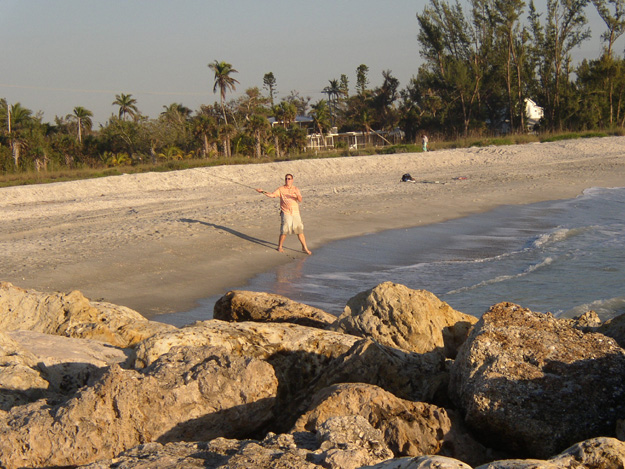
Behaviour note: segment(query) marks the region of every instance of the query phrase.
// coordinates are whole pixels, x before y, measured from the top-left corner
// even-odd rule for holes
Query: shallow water
[[[301,259],[255,277],[247,284],[231,288],[277,293],[338,315],[352,296],[385,281],[400,283],[415,289],[424,289],[432,292],[458,310],[478,317],[492,305],[501,301],[510,301],[536,311],[549,311],[559,316],[572,317],[593,308],[603,320],[625,313],[625,188],[611,189],[590,189],[575,199],[520,206],[504,206],[489,212],[433,225],[402,230],[393,230],[331,243],[316,250],[313,256]],[[216,296],[202,301],[198,309],[159,317],[160,321],[180,325],[211,317]]]

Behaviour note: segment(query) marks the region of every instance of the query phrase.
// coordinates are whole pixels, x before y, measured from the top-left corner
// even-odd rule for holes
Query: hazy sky
[[[324,97],[321,92],[330,80],[346,73],[350,81],[350,92],[354,89],[356,68],[363,63],[369,66],[370,87],[381,85],[383,70],[390,69],[403,89],[420,65],[416,13],[423,10],[427,0],[175,0],[0,0],[0,96],[35,111],[44,111],[44,121],[53,121],[55,115],[66,116],[78,105],[91,110],[97,123],[104,123],[118,108],[112,105],[116,94],[132,94],[140,111],[155,118],[165,106],[177,101],[193,110],[220,98],[212,92],[213,74],[207,65],[215,60],[230,62],[239,73],[233,76],[241,83],[227,98],[238,97],[249,87],[257,86],[262,89],[264,73],[273,72],[277,80],[278,98],[286,96],[293,89],[315,101]],[[595,15],[589,15],[595,39],[576,54],[597,58],[600,49],[598,37],[605,28]],[[622,44],[619,40],[616,53],[622,54]]]

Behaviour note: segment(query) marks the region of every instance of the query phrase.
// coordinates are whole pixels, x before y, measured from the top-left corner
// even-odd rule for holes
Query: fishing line
[[[235,184],[240,185],[247,188],[251,189],[256,190],[256,188],[246,184],[232,180],[232,179],[227,178],[213,174],[212,176],[216,177]],[[263,193],[266,193],[266,191],[263,191]]]

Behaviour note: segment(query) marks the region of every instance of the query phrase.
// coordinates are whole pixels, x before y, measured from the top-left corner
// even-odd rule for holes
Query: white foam
[[[604,321],[625,313],[625,297],[615,297],[613,298],[597,300],[592,302],[579,305],[572,308],[564,312],[558,316],[569,318],[577,317],[591,310],[596,312],[602,321]]]
[[[529,266],[520,273],[512,275],[503,275],[488,279],[473,285],[464,287],[447,292],[448,295],[474,290],[486,286],[527,276],[529,274],[536,271],[541,268],[551,265],[555,260],[551,257],[547,257],[540,262]]]

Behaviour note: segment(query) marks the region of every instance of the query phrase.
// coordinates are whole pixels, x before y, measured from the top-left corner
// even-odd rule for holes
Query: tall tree
[[[252,133],[254,137],[254,156],[259,159],[262,155],[262,144],[263,138],[265,134],[269,129],[269,123],[266,117],[262,115],[253,114],[248,121],[248,128]]]
[[[270,103],[272,107],[274,104],[274,100],[276,93],[276,79],[272,71],[264,75],[263,80],[264,86],[268,91],[269,93]]]
[[[606,47],[607,55],[611,57],[614,43],[625,31],[625,0],[591,0],[601,18],[607,26],[607,30],[601,35],[601,39],[606,43]]]
[[[118,117],[123,120],[128,116],[135,118],[140,114],[136,105],[137,104],[137,100],[133,98],[131,94],[127,94],[123,94],[123,93],[115,96],[115,100],[112,104],[119,107]]]
[[[214,73],[214,81],[213,92],[216,93],[218,88],[220,91],[220,103],[225,124],[227,125],[228,123],[225,110],[224,103],[227,91],[231,90],[232,91],[236,90],[236,84],[240,84],[231,74],[239,72],[231,66],[232,65],[224,61],[218,61],[216,60],[212,63],[208,64],[208,66]]]
[[[615,72],[618,68],[614,61],[612,54],[612,50],[614,43],[625,31],[625,0],[591,0],[599,15],[606,25],[608,29],[601,35],[601,39],[606,43],[606,56],[605,61],[608,74],[606,75],[608,91],[609,111],[609,121],[612,126],[614,122],[614,90]]]
[[[590,30],[586,27],[587,21],[584,10],[589,0],[547,0],[546,26],[541,25],[532,0],[530,4],[530,22],[532,26],[535,61],[538,65],[538,69],[545,106],[545,114],[551,128],[562,129],[566,103],[564,99],[567,89],[570,85],[569,79],[571,72],[571,51],[590,37]]]
[[[356,82],[356,90],[359,95],[365,95],[369,81],[367,76],[369,71],[369,66],[362,64],[357,67],[356,74],[357,75]]]
[[[15,167],[18,168],[21,155],[22,147],[27,143],[26,134],[27,129],[31,122],[32,118],[32,111],[24,107],[18,102],[10,106],[10,113],[9,123],[11,130],[8,136],[12,152]]]
[[[523,86],[524,80],[527,32],[522,28],[520,19],[525,9],[525,2],[521,0],[494,0],[493,9],[494,20],[497,27],[497,35],[501,40],[505,54],[505,77],[508,102],[508,109],[511,129],[517,129],[523,132],[525,125],[525,99]]]
[[[463,133],[467,135],[473,118],[479,110],[482,79],[488,72],[489,55],[492,51],[493,34],[486,13],[489,7],[486,0],[471,0],[472,11],[468,21],[458,0],[453,4],[438,0],[430,0],[430,4],[424,8],[422,14],[417,14],[420,30],[417,37],[421,47],[421,54],[425,61],[425,68],[419,73],[432,81],[433,87],[446,105],[447,109],[443,116],[455,127],[454,116],[461,116]]]
[[[326,100],[321,99],[317,103],[312,105],[312,109],[310,114],[313,120],[314,124],[322,138],[325,148],[326,142],[325,133],[329,130],[330,126],[330,122],[329,111]]]
[[[328,101],[330,104],[332,126],[336,125],[337,112],[338,106],[338,98],[341,94],[341,90],[339,80],[333,79],[329,81],[329,86],[324,87],[323,93],[328,95]]]
[[[93,113],[89,110],[83,107],[78,106],[74,108],[72,118],[76,121],[77,127],[77,133],[78,141],[82,144],[82,135],[83,129],[87,130],[91,130],[92,126],[92,121]]]

